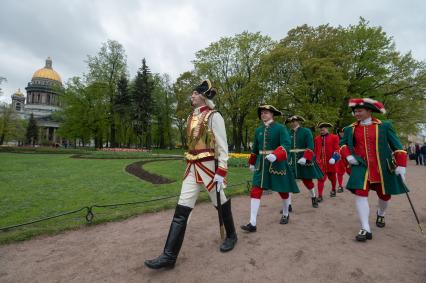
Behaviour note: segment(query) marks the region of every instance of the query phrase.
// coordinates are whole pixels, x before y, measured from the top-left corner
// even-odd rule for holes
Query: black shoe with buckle
[[[336,190],[332,190],[330,193],[330,197],[336,197]]]
[[[320,203],[323,201],[323,197],[321,196],[320,195],[317,199],[317,202]]]
[[[337,191],[337,193],[343,193],[344,191],[343,187],[340,186]]]
[[[369,232],[364,229],[361,229],[357,235],[356,238],[357,241],[364,242],[367,240],[371,240],[372,238],[372,233]]]
[[[377,214],[376,225],[377,227],[381,228],[385,227],[385,217],[383,216],[381,216]]]
[[[289,214],[288,216],[282,215],[280,222],[280,224],[288,224],[289,220]]]
[[[256,232],[257,229],[255,225],[254,227],[251,223],[249,223],[245,225],[241,225],[240,228],[245,231],[250,232]]]

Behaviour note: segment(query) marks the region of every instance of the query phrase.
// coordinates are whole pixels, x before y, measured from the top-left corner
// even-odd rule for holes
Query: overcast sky
[[[375,26],[382,26],[386,33],[394,38],[397,50],[404,52],[411,51],[416,60],[426,60],[426,1],[418,0],[382,1],[362,0],[354,1],[332,0],[325,1],[315,0],[268,0],[258,1],[240,0],[236,1],[228,0],[205,1],[187,0],[142,0],[138,1],[76,0],[0,0],[0,76],[8,78],[2,85],[3,94],[0,100],[10,102],[10,96],[18,87],[23,91],[35,71],[43,67],[48,56],[53,59],[53,67],[61,76],[64,82],[74,76],[79,76],[86,72],[86,57],[97,53],[102,43],[110,39],[119,41],[126,50],[129,74],[133,77],[141,64],[141,60],[144,56],[153,73],[168,73],[174,79],[182,72],[191,70],[195,52],[204,48],[225,36],[232,36],[246,30],[250,32],[260,32],[277,40],[285,37],[288,31],[297,26],[305,24],[316,26],[328,23],[334,26],[346,26],[357,23],[362,16]]]

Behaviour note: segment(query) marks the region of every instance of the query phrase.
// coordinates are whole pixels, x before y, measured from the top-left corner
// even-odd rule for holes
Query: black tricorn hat
[[[297,115],[293,115],[289,117],[288,117],[285,122],[285,123],[289,123],[293,121],[298,121],[302,122],[306,120],[301,116]]]
[[[330,123],[326,122],[320,122],[319,124],[318,122],[317,128],[321,128],[325,127],[330,128],[334,126]]]
[[[273,113],[273,116],[281,116],[282,114],[282,112],[278,110],[278,109],[271,105],[260,105],[257,110],[259,119],[260,119],[261,115],[261,111],[263,110],[267,110]]]
[[[208,99],[213,99],[217,92],[215,88],[213,88],[211,83],[209,79],[206,79],[199,85],[195,88],[194,87],[194,91],[196,91]]]

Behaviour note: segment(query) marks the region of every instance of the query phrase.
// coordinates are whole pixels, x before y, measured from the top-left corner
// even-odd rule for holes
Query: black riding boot
[[[230,198],[227,202],[222,205],[222,214],[224,225],[226,232],[226,237],[224,241],[220,247],[220,252],[225,252],[229,251],[233,249],[237,241],[237,237],[234,224],[231,207],[231,200]]]
[[[162,254],[156,258],[151,260],[145,260],[145,265],[150,268],[155,269],[159,269],[165,267],[173,268],[182,245],[185,233],[188,218],[192,209],[191,207],[183,206],[178,204],[176,207],[174,216],[172,221],[167,239],[165,245],[164,250]]]

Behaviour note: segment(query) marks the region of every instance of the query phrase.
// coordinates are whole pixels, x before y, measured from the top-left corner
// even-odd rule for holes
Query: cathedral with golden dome
[[[61,143],[61,139],[57,135],[57,131],[59,127],[59,123],[52,115],[55,111],[60,110],[60,102],[59,98],[63,90],[62,80],[60,76],[52,67],[52,61],[50,57],[48,57],[44,67],[34,72],[31,80],[25,89],[26,91],[26,98],[19,88],[12,96],[12,107],[22,119],[29,119],[32,113],[36,121],[39,128],[39,139],[38,144],[54,144]]]

